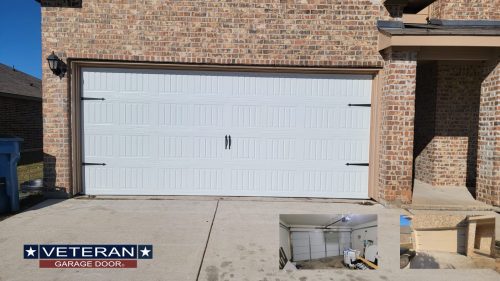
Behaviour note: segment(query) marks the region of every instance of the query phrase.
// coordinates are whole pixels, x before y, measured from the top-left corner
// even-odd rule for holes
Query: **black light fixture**
[[[53,73],[61,78],[64,77],[65,74],[67,70],[66,64],[53,52],[47,57],[47,59],[49,66],[49,67]]]

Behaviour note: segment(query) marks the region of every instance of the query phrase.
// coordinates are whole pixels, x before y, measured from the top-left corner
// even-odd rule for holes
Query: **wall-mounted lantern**
[[[49,66],[49,67],[53,73],[61,78],[64,77],[67,70],[67,67],[65,63],[53,52],[47,58],[47,59]]]

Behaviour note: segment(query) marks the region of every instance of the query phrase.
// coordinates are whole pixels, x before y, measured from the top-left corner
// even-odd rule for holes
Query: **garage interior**
[[[416,254],[410,262],[409,268],[419,269],[422,268],[445,268],[449,269],[458,268],[494,268],[495,262],[495,217],[490,215],[473,216],[459,215],[431,214],[421,214],[410,217],[411,223],[411,245]]]
[[[342,214],[326,215],[298,214],[281,214],[279,227],[280,249],[280,269],[290,270],[301,269],[377,269],[378,260],[377,241],[377,215],[371,214]]]

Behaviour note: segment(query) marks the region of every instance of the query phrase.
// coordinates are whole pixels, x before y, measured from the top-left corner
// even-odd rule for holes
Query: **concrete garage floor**
[[[363,205],[353,200],[343,203],[337,200],[197,197],[158,197],[152,200],[118,197],[122,200],[103,200],[71,199],[63,201],[48,200],[24,212],[0,221],[0,280],[170,280],[174,281],[195,280],[222,281],[226,280],[251,281],[258,280],[269,281],[297,280],[302,281],[325,280],[346,280],[353,281],[376,280],[456,280],[498,280],[498,273],[490,269],[478,270],[448,270],[439,274],[434,270],[399,270],[399,216],[402,210],[385,208],[379,204]],[[279,214],[301,214],[348,213],[378,213],[380,270],[362,271],[334,270],[307,270],[287,272],[278,270],[278,218]],[[137,269],[39,269],[37,260],[23,260],[22,244],[69,243],[75,244],[106,243],[154,244],[154,256],[153,260],[139,260]]]
[[[329,257],[317,259],[309,261],[300,261],[296,262],[297,267],[301,269],[345,269],[350,270],[344,266],[343,261],[343,256],[335,256],[333,257]]]

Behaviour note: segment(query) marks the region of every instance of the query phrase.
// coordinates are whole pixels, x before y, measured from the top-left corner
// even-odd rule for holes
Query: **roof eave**
[[[499,34],[485,34],[481,35],[475,34],[455,34],[451,32],[448,34],[414,34],[402,32],[396,34],[387,30],[380,30],[378,42],[378,50],[381,51],[390,47],[500,47],[500,38]]]

